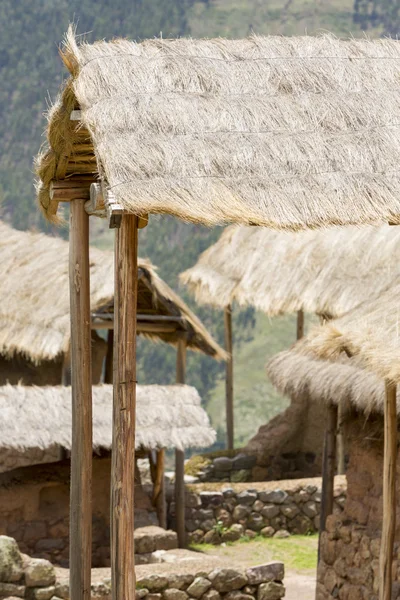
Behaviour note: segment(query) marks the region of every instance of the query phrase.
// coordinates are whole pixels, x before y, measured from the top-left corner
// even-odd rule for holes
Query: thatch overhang
[[[384,225],[379,227],[367,226],[361,228],[351,226],[301,232],[278,232],[263,228],[231,226],[224,231],[219,240],[202,254],[196,264],[181,275],[181,281],[186,284],[199,303],[212,305],[221,308],[234,301],[244,306],[249,305],[272,316],[300,311],[327,316],[331,318],[343,315],[365,301],[373,289],[374,295],[387,288],[400,274],[400,231],[398,227]]]
[[[48,147],[37,159],[39,205],[48,219],[57,220],[58,201],[70,199],[74,187],[82,199],[92,181],[100,177],[124,210],[141,216],[150,213],[167,213],[189,221],[212,225],[231,222],[295,229],[332,224],[364,224],[374,222],[400,222],[399,130],[400,116],[400,42],[395,40],[339,40],[327,35],[319,37],[252,37],[241,40],[152,39],[139,43],[122,40],[79,45],[70,31],[61,56],[71,75],[49,115]],[[79,109],[79,121],[70,120],[72,111]]]
[[[400,288],[400,280],[398,276],[389,288],[381,293],[375,294],[358,307],[338,319],[332,320],[321,326],[314,327],[299,345],[299,351],[322,358],[335,359],[343,352],[350,356],[357,356],[366,368],[381,378],[396,383],[400,383],[400,308],[399,304]]]
[[[0,426],[0,450],[11,450],[22,455],[32,450],[50,450],[58,447],[71,451],[72,412],[71,407],[71,388],[64,386],[15,386],[7,385],[0,387],[0,411],[2,415]],[[216,432],[211,428],[207,414],[201,406],[201,400],[196,389],[186,385],[161,386],[157,385],[137,385],[136,435],[135,440],[136,448],[152,449],[169,448],[185,449],[191,447],[207,447],[215,442]],[[112,408],[113,390],[112,385],[93,386],[93,450],[110,450],[112,446]]]
[[[69,246],[67,241],[39,233],[17,231],[0,221],[0,260],[2,267],[0,314],[0,353],[9,357],[21,353],[34,362],[53,359],[62,353],[68,352],[70,343],[70,320],[68,261]],[[201,322],[183,301],[157,274],[154,266],[148,260],[138,259],[138,332],[155,340],[160,340],[175,345],[182,335],[186,336],[188,348],[199,351],[219,359],[225,358],[225,352],[213,339]],[[93,328],[107,328],[112,326],[114,291],[114,257],[112,252],[90,248],[91,309],[93,316]]]
[[[334,362],[303,355],[294,349],[281,352],[271,359],[267,365],[267,374],[276,388],[283,394],[289,396],[292,400],[299,401],[306,399],[316,403],[323,402],[329,405],[340,405],[343,412],[353,409],[363,413],[374,413],[383,414],[384,410],[385,390],[384,382],[374,374],[361,368],[359,363],[355,360],[347,357]],[[397,405],[400,411],[400,396],[398,396]]]

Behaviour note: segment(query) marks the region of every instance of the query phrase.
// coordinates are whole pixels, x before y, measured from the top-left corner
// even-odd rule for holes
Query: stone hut
[[[68,560],[69,491],[71,435],[71,388],[64,386],[53,387],[19,386],[0,386],[0,409],[2,416],[0,427],[0,490],[0,534],[14,536],[23,552],[52,560],[56,563],[66,564]],[[135,474],[135,527],[155,525],[167,514],[163,471],[164,465],[163,449],[172,448],[180,450],[190,447],[207,447],[215,441],[215,433],[210,426],[207,414],[202,408],[199,395],[194,388],[185,385],[165,386],[137,386],[136,453],[137,458],[150,456],[154,483],[152,489],[147,490],[142,486],[138,469]],[[112,431],[112,385],[102,385],[93,387],[93,449],[94,453],[92,485],[93,489],[93,566],[107,566],[109,558],[110,486]]]

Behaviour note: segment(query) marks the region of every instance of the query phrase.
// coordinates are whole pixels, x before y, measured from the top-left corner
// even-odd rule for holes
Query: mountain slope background
[[[317,0],[112,0],[0,0],[0,141],[0,216],[18,229],[42,229],[53,235],[68,236],[67,230],[55,230],[44,222],[34,201],[33,158],[44,140],[43,133],[46,123],[44,115],[66,74],[58,55],[58,46],[70,22],[75,22],[78,31],[90,40],[123,36],[138,40],[149,37],[205,36],[243,37],[251,33],[266,34],[298,35],[327,30],[338,36],[363,35],[361,26],[375,36],[382,34],[390,23],[394,33],[400,31],[398,0],[354,0]],[[270,322],[264,315],[256,315],[252,309],[234,311],[235,377],[237,424],[236,444],[242,444],[264,423],[285,406],[286,401],[277,395],[266,379],[263,367],[267,356],[294,342],[294,326],[293,317]],[[152,217],[149,226],[140,233],[140,255],[151,259],[159,268],[160,275],[184,296],[219,341],[223,340],[222,313],[203,307],[196,307],[185,291],[178,288],[178,273],[195,263],[200,252],[218,239],[222,229],[212,229],[186,224],[167,217]],[[224,366],[208,358],[188,353],[188,381],[199,389],[219,434],[219,445],[224,441]],[[175,377],[175,354],[174,349],[139,340],[138,378],[141,383],[171,383]],[[112,237],[101,222],[92,222],[92,242],[100,247],[112,248]]]

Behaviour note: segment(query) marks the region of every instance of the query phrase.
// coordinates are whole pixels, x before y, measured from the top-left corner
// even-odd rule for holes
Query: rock
[[[257,493],[249,490],[245,490],[237,494],[237,498],[239,505],[253,505],[256,500],[257,500]]]
[[[209,578],[212,583],[214,588],[219,592],[228,592],[242,588],[243,586],[247,584],[247,578],[243,572],[236,570],[228,568],[216,568],[209,574]]]
[[[191,533],[199,529],[201,524],[200,520],[195,520],[190,519],[186,520],[186,530]]]
[[[250,539],[253,539],[257,537],[257,533],[254,531],[246,528],[244,536]]]
[[[143,589],[136,589],[135,592],[135,600],[141,600],[146,597],[149,592],[150,591],[145,588],[141,588]]]
[[[203,595],[202,600],[219,600],[222,598],[221,597],[218,591],[214,589],[211,588]]]
[[[274,504],[266,504],[261,511],[261,514],[268,519],[271,519],[277,516],[280,512],[280,507]]]
[[[23,573],[22,558],[16,541],[12,538],[7,536],[1,535],[0,538],[0,581],[5,582],[18,582],[22,577]]]
[[[135,533],[135,554],[148,554],[156,550],[156,546],[155,537],[145,532]]]
[[[200,510],[196,511],[196,515],[198,518],[199,519],[203,521],[205,520],[214,519],[214,513],[213,509],[198,509]]]
[[[211,582],[207,579],[203,577],[196,577],[189,587],[187,589],[187,593],[192,597],[197,599],[201,597],[211,586]]]
[[[216,471],[229,472],[232,470],[232,461],[230,458],[226,457],[218,457],[214,459],[213,464]]]
[[[185,498],[185,506],[191,508],[195,508],[200,507],[202,503],[199,495],[194,493],[186,493]]]
[[[305,488],[306,493],[310,494],[308,495],[313,495],[317,490],[318,489],[317,486],[311,485],[307,485]]]
[[[306,516],[302,514],[298,514],[290,523],[290,529],[293,533],[303,535],[313,531],[313,524],[311,520]]]
[[[210,520],[206,520],[200,524],[200,528],[204,531],[207,532],[211,530],[215,527],[217,522],[216,521],[215,519],[208,519]]]
[[[281,539],[290,537],[290,533],[288,531],[281,529],[276,532],[273,537],[276,538]]]
[[[237,524],[233,524],[230,529],[232,531],[234,531],[237,532],[241,537],[244,533],[244,528],[242,524],[236,523]]]
[[[268,538],[273,536],[275,532],[274,528],[270,526],[265,526],[260,532],[260,534],[264,537]]]
[[[256,512],[252,512],[249,517],[247,523],[247,527],[252,530],[255,531],[260,531],[264,526],[264,521],[262,515]]]
[[[22,585],[18,585],[14,583],[0,582],[0,598],[7,598],[11,597],[24,598],[26,588]]]
[[[222,490],[223,496],[225,498],[232,498],[236,496],[234,489],[230,487],[231,488],[226,488]]]
[[[247,482],[251,480],[251,470],[247,470],[243,469],[242,470],[234,471],[231,474],[231,481],[234,483]]]
[[[65,600],[69,600],[70,598],[69,587],[69,583],[65,582],[59,582],[61,583],[56,583],[55,590],[55,595]]]
[[[270,491],[263,491],[259,493],[259,499],[263,502],[268,503],[279,504],[283,504],[288,497],[288,495],[285,491],[281,490],[274,490]]]
[[[220,535],[217,530],[213,529],[211,529],[205,533],[203,540],[204,542],[209,544],[218,545],[221,543],[221,539]]]
[[[209,506],[216,507],[222,505],[223,501],[223,494],[220,492],[208,492],[204,491],[200,493],[200,498],[202,506],[206,508]]]
[[[188,542],[191,543],[201,543],[203,540],[204,536],[204,532],[200,529],[196,529],[195,531],[188,533]]]
[[[185,591],[174,588],[170,588],[165,590],[164,589],[163,596],[164,600],[186,600],[188,597],[188,595]]]
[[[251,511],[250,507],[248,506],[243,505],[239,504],[234,509],[233,513],[233,517],[234,521],[238,521],[243,520],[247,518]]]
[[[176,549],[178,546],[177,532],[170,530],[163,530],[155,535],[155,539],[156,551],[161,550],[169,550]],[[136,543],[136,537],[135,539],[135,545]]]
[[[252,506],[252,510],[256,512],[261,512],[261,511],[264,507],[264,503],[259,500],[256,500]]]
[[[62,550],[67,544],[67,540],[63,539],[59,539],[45,538],[46,539],[41,539],[36,543],[35,547],[35,551],[40,553],[45,552],[50,552],[56,550]]]
[[[232,542],[236,541],[240,539],[241,535],[238,531],[231,529],[229,529],[221,534],[221,541],[224,542]]]
[[[286,517],[289,519],[292,519],[298,515],[300,511],[298,507],[294,504],[289,504],[287,505],[282,505],[280,509],[281,513]]]
[[[54,596],[55,590],[55,586],[47,586],[49,587],[29,588],[27,596],[28,600],[50,600]]]
[[[194,576],[189,574],[172,574],[168,576],[168,588],[174,588],[180,590],[186,590],[189,586],[194,580]]]
[[[233,521],[232,516],[227,510],[223,508],[219,508],[216,512],[216,516],[217,522],[222,524],[223,527],[229,528],[232,524]]]
[[[307,501],[302,507],[302,509],[305,515],[312,519],[313,518],[319,513],[319,507],[317,507],[317,505],[315,501]]]
[[[271,562],[265,564],[249,568],[246,570],[246,574],[248,581],[250,585],[259,585],[259,584],[271,581],[282,581],[284,578],[284,564],[281,562]]]
[[[251,470],[255,465],[257,461],[257,457],[253,455],[247,455],[243,453],[240,453],[233,458],[231,462],[232,462],[232,468],[235,470]]]
[[[52,586],[56,580],[54,567],[47,559],[31,558],[25,570],[25,582],[27,587],[43,587]]]
[[[155,592],[160,592],[164,590],[168,587],[168,579],[164,576],[160,576],[153,574],[142,578],[137,581],[136,586],[139,588],[147,588],[150,593]]]
[[[275,582],[267,582],[269,583],[264,583],[260,585],[258,589],[257,600],[279,600],[284,597],[285,593],[285,589],[283,584]]]
[[[311,499],[315,502],[321,503],[321,491],[317,490],[313,495]]]
[[[146,600],[161,600],[162,598],[162,594],[160,593],[148,593],[146,597]]]
[[[254,600],[254,596],[252,595],[246,594],[244,591],[240,590],[236,590],[229,592],[224,596],[224,600]]]

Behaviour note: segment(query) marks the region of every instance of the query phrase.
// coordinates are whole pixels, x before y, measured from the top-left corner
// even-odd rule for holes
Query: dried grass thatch
[[[280,352],[267,363],[267,373],[275,387],[282,393],[295,400],[301,401],[306,398],[314,402],[322,402],[340,405],[344,411],[354,408],[361,412],[383,414],[384,407],[385,389],[384,382],[374,374],[360,368],[356,361],[347,358],[338,362],[332,362],[305,356],[294,350]],[[397,403],[400,412],[400,393]]]
[[[327,322],[325,325],[313,328],[299,346],[301,352],[329,359],[336,358],[341,352],[345,352],[351,356],[357,356],[368,370],[372,371],[381,378],[400,383],[400,280],[398,276],[392,286],[380,294],[374,295],[354,310],[335,320]],[[372,284],[371,292],[375,291]]]
[[[17,231],[0,221],[0,261],[2,268],[0,315],[0,353],[11,357],[16,353],[24,354],[34,362],[53,358],[68,351],[70,339],[68,257],[68,243],[61,239],[47,236],[43,234]],[[213,339],[200,321],[177,294],[158,276],[150,261],[139,259],[138,311],[151,315],[163,315],[183,318],[182,327],[187,330],[189,348],[203,352],[219,359],[225,357],[225,353]],[[90,248],[91,311],[107,310],[114,298],[114,260],[113,253]],[[168,343],[176,343],[181,331],[147,334],[154,339],[161,339]]]
[[[50,195],[50,181],[101,175],[125,210],[140,215],[147,213],[169,213],[186,220],[211,225],[228,222],[295,229],[330,224],[351,224],[393,220],[400,223],[399,131],[400,121],[400,42],[393,40],[338,40],[331,36],[311,37],[252,37],[242,40],[153,39],[138,43],[122,40],[78,45],[70,31],[62,54],[71,76],[50,114],[47,134],[49,147],[37,160],[39,203],[48,219],[56,219],[58,201]],[[70,120],[71,109],[81,108],[81,124]]]
[[[372,292],[376,294],[390,286],[400,274],[400,228],[385,225],[380,227],[367,226],[362,228],[346,227],[293,233],[273,231],[261,228],[231,226],[225,230],[218,241],[201,255],[196,265],[181,275],[181,281],[187,285],[199,303],[222,307],[236,300],[240,305],[250,305],[272,316],[301,310],[333,317],[340,316],[362,303]]]
[[[71,450],[71,388],[62,386],[28,387],[7,385],[0,387],[0,410],[2,417],[0,425],[0,449],[23,453],[35,450],[50,450],[57,447]],[[155,385],[142,386],[137,385],[136,435],[135,442],[137,448],[143,447],[147,449],[170,448],[207,447],[215,442],[216,432],[211,428],[207,414],[201,406],[201,401],[196,389],[190,386],[182,385],[165,386]],[[112,385],[93,386],[93,449],[112,449],[112,402],[113,392]]]

